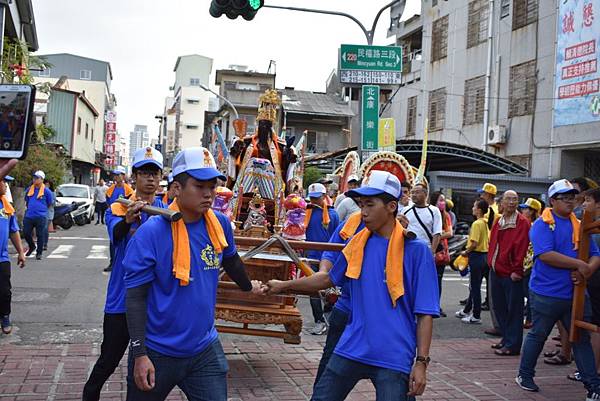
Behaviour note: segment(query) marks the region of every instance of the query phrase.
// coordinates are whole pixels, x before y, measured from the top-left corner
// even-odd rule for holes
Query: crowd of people
[[[313,252],[306,254],[316,274],[295,280],[259,282],[250,280],[236,248],[230,219],[212,209],[217,186],[224,179],[206,148],[189,148],[177,154],[166,192],[159,189],[163,173],[162,155],[150,147],[135,152],[132,177],[136,187],[129,186],[124,170],[114,170],[114,182],[109,188],[101,181],[94,191],[99,223],[106,223],[111,245],[111,271],[106,298],[100,355],[84,387],[83,400],[100,400],[102,388],[129,347],[127,400],[164,400],[176,385],[191,399],[227,400],[227,364],[214,324],[216,295],[221,267],[241,289],[259,295],[293,291],[313,293],[336,286],[342,293],[326,316],[319,296],[310,299],[316,326],[311,333],[327,335],[313,390],[312,400],[344,400],[361,379],[372,380],[379,400],[411,399],[425,391],[434,319],[445,315],[441,307],[443,275],[451,261],[448,242],[453,236],[457,221],[452,200],[428,187],[425,181],[412,186],[386,171],[372,171],[362,186],[357,176],[348,178],[349,190],[342,196],[329,196],[327,179],[309,186],[307,193],[310,203],[305,220],[307,241],[346,244],[342,252]],[[577,369],[571,377],[584,383],[588,400],[600,400],[600,335],[583,331],[576,343],[568,343],[574,285],[587,280],[586,319],[600,325],[600,266],[599,235],[591,240],[588,263],[578,258],[580,219],[584,209],[600,219],[600,189],[591,179],[581,179],[555,181],[547,191],[548,206],[538,199],[530,198],[520,205],[518,192],[508,189],[500,195],[494,184],[486,183],[472,206],[473,221],[462,257],[468,258],[469,294],[462,309],[455,314],[464,324],[479,325],[486,301],[482,301],[482,281],[486,278],[489,310],[499,341],[491,346],[498,357],[520,356],[516,382],[524,391],[539,391],[534,379],[536,363],[555,324],[560,328],[561,352],[545,356],[544,362],[556,365],[576,361]],[[8,176],[4,164],[0,184],[0,308],[2,332],[10,333],[10,279],[9,238],[17,251],[17,265],[24,267],[26,255],[34,252],[41,257],[53,194],[45,185],[43,172],[37,171],[27,192],[24,234],[29,250],[22,249],[13,207],[5,195]],[[183,218],[175,223],[162,216],[151,218],[143,208],[149,205],[181,213]],[[122,196],[133,201],[128,207],[115,201]],[[31,230],[37,230],[37,245],[31,237]]]

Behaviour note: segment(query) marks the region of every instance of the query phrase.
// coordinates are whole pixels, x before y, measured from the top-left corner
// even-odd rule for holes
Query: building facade
[[[145,125],[135,125],[134,130],[130,132],[129,141],[129,161],[133,160],[135,152],[139,149],[150,145],[150,139],[148,131],[148,127]]]
[[[555,88],[557,55],[556,46],[558,29],[563,29],[558,13],[559,2],[535,0],[457,0],[449,1],[423,0],[421,14],[399,23],[399,9],[391,14],[392,22],[389,33],[404,50],[403,82],[391,107],[391,113],[399,122],[396,139],[421,139],[427,122],[430,139],[462,144],[485,150],[513,161],[527,168],[531,177],[542,178],[571,177],[582,175],[600,179],[600,141],[597,133],[600,128],[600,122],[557,126],[555,119],[555,101],[559,95]]]
[[[58,84],[61,87],[84,94],[100,115],[95,123],[94,130],[96,134],[93,146],[96,153],[100,154],[104,153],[106,118],[107,112],[116,110],[116,97],[111,91],[111,85],[113,77],[110,63],[81,56],[65,53],[51,54],[40,56],[48,61],[51,67],[42,71],[35,72],[35,81],[41,83],[47,82],[54,86]],[[39,93],[36,100],[36,111],[38,116],[44,114],[46,95]]]
[[[56,134],[50,142],[62,145],[67,151],[71,158],[71,164],[72,168],[70,172],[72,176],[68,181],[80,184],[93,185],[99,179],[99,170],[96,165],[96,157],[93,144],[98,134],[95,130],[96,122],[100,115],[83,93],[57,88],[51,90],[47,113],[47,123],[55,130]]]

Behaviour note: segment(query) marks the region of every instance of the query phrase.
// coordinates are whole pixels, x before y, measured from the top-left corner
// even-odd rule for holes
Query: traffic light
[[[264,4],[264,0],[212,0],[211,2],[209,11],[211,16],[218,18],[224,14],[231,19],[235,19],[239,16],[249,21],[253,19],[258,11]]]

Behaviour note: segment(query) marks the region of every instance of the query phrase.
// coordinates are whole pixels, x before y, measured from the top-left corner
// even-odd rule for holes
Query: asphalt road
[[[25,269],[19,269],[13,264],[12,276],[13,294],[13,310],[11,316],[14,326],[13,334],[0,337],[0,343],[32,344],[49,343],[80,343],[97,342],[101,339],[103,310],[108,275],[101,270],[108,265],[108,242],[105,226],[93,224],[52,233],[48,250],[41,261],[29,258]],[[442,308],[449,314],[447,318],[436,319],[434,325],[435,338],[484,338],[483,329],[490,326],[489,312],[482,312],[483,325],[466,325],[454,316],[454,312],[459,309],[458,302],[468,294],[468,279],[460,277],[457,273],[447,270],[443,284]],[[313,321],[308,298],[302,297],[298,303],[304,317],[305,332],[312,327]],[[304,336],[312,336],[306,332]]]

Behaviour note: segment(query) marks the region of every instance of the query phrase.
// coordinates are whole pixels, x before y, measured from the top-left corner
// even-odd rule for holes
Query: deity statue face
[[[258,126],[258,136],[260,141],[265,141],[270,137],[272,130],[272,122],[268,120],[260,120]]]

